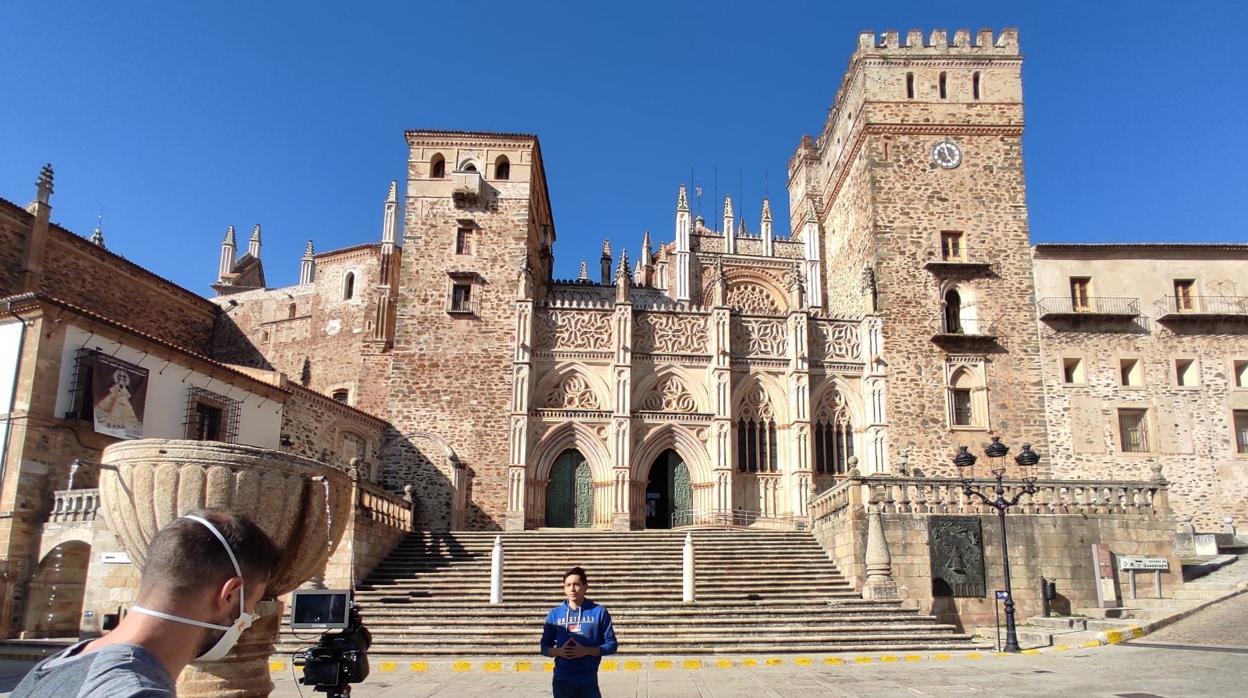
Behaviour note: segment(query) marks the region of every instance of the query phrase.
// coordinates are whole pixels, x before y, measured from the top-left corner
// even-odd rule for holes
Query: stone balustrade
[[[98,489],[72,489],[55,491],[53,495],[53,505],[48,520],[53,523],[82,522],[89,522],[97,520],[100,502]]]
[[[811,500],[809,509],[812,525],[856,509],[863,510],[876,505],[881,513],[982,514],[996,511],[977,498],[965,496],[961,479],[874,475],[847,477]],[[1116,515],[1169,516],[1168,483],[1161,477],[1149,481],[1037,480],[1034,484],[1038,491],[1034,494],[1021,496],[1018,505],[1007,510],[1008,515]],[[1008,480],[1003,483],[1005,498],[1012,499],[1026,484],[1020,480]],[[994,492],[995,480],[973,479],[971,483],[986,494]]]
[[[388,491],[372,483],[361,481],[357,483],[357,506],[358,516],[390,528],[406,532],[413,531],[412,504],[403,496]]]

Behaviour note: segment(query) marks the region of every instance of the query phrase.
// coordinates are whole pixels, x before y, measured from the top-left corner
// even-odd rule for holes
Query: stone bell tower
[[[923,33],[912,29],[902,42],[899,32],[862,32],[821,135],[803,138],[789,164],[790,211],[813,209],[822,246],[828,305],[833,314],[878,314],[883,342],[873,358],[875,369],[887,375],[888,394],[883,417],[889,425],[888,464],[907,453],[910,464],[930,474],[950,472],[949,458],[960,443],[978,450],[992,432],[1016,448],[1028,440],[1043,454],[1046,441],[1022,153],[1023,111],[1018,33],[1008,28],[995,36],[991,30]]]
[[[503,528],[508,500],[507,477],[512,458],[509,448],[515,394],[528,394],[513,382],[529,379],[516,354],[518,304],[531,308],[550,278],[554,232],[538,139],[528,135],[415,130],[406,132],[409,155],[403,226],[403,261],[400,269],[390,381],[389,419],[399,434],[427,434],[451,453],[464,471],[445,472],[443,454],[404,457],[409,461],[425,463],[426,471],[409,473],[422,512],[419,526],[437,529],[453,524],[471,529]],[[467,472],[470,500],[462,522],[451,522],[449,486]],[[530,281],[518,298],[516,281],[522,269]]]

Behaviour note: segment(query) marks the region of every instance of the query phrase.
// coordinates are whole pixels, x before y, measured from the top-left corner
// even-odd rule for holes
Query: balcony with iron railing
[[[1159,320],[1166,321],[1197,319],[1248,319],[1248,297],[1240,296],[1180,296],[1168,295],[1156,301],[1155,306]]]
[[[924,267],[935,273],[962,272],[967,273],[983,273],[991,269],[992,262],[986,258],[984,251],[968,249],[963,243],[951,249],[946,249],[940,245],[936,245],[927,249],[924,255]]]
[[[477,313],[477,302],[472,300],[453,299],[447,308],[447,312],[456,315],[472,315]]]
[[[1115,320],[1129,320],[1140,316],[1139,298],[1117,297],[1090,297],[1077,299],[1067,296],[1042,298],[1037,304],[1040,318],[1046,320],[1081,318],[1093,318]]]

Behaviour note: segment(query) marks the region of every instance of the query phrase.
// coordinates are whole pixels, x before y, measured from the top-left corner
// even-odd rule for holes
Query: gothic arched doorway
[[[592,473],[589,464],[579,451],[570,449],[563,452],[552,465],[547,485],[546,502],[546,527],[578,528],[591,528],[594,520],[594,498]]]
[[[668,449],[656,458],[649,471],[645,503],[646,529],[665,529],[691,523],[693,496],[691,478],[689,468],[674,450]]]

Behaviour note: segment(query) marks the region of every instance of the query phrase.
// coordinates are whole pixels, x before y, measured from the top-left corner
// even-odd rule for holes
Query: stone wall
[[[357,479],[353,483],[356,504],[351,510],[351,520],[341,541],[327,563],[323,581],[327,588],[353,588],[355,584],[365,579],[381,561],[413,531],[410,503],[399,496]]]
[[[969,630],[994,623],[993,590],[1004,589],[999,518],[985,507],[961,503],[952,493],[961,487],[954,481],[935,480],[936,485],[919,479],[906,481],[911,489],[906,502],[899,499],[900,486],[878,479],[842,484],[833,494],[842,500],[835,504],[815,504],[814,535],[846,576],[860,589],[864,581],[868,510],[879,507],[895,580],[903,598],[950,623]],[[1092,545],[1106,543],[1115,556],[1132,555],[1167,558],[1169,570],[1161,574],[1162,598],[1171,598],[1182,583],[1181,564],[1174,550],[1175,521],[1165,502],[1164,488],[1148,483],[1041,481],[1041,493],[1027,498],[1006,516],[1013,593],[1019,619],[1040,615],[1042,608],[1039,587],[1041,577],[1056,582],[1058,597],[1053,609],[1069,614],[1098,605]],[[964,516],[978,519],[982,536],[986,597],[959,597],[933,596],[929,529],[934,516]],[[1156,598],[1151,573],[1140,573],[1137,579],[1138,598]],[[1119,572],[1115,582],[1122,605],[1130,607],[1129,573]],[[920,485],[925,488],[922,503],[913,496]]]
[[[348,466],[352,459],[358,458],[361,472],[367,477],[373,474],[385,436],[386,424],[381,420],[326,396],[282,380],[284,388],[292,392],[284,407],[282,417],[282,435],[289,445],[283,447],[287,452],[344,467]],[[355,436],[363,440],[365,449],[359,453]]]

